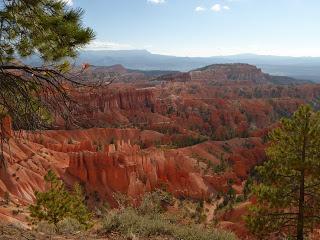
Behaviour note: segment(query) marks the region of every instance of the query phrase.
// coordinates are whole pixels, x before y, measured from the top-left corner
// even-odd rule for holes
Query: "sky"
[[[294,56],[320,56],[320,0],[66,0],[71,7],[80,7],[84,9],[85,13],[83,21],[85,25],[93,28],[97,36],[95,40],[86,49],[95,50],[108,49],[112,50],[125,49],[145,49],[153,53],[180,56],[200,57],[249,53],[265,55]]]

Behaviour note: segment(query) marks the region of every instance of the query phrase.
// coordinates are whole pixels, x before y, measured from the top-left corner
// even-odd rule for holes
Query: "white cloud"
[[[154,4],[162,4],[166,2],[166,0],[147,0],[147,2]]]
[[[73,4],[73,0],[63,0],[64,3],[65,1],[67,5],[72,6]]]
[[[226,11],[230,10],[230,7],[226,5],[223,5],[223,6],[220,4],[214,4],[211,8],[211,10],[215,12],[219,12],[224,10]]]
[[[196,13],[197,12],[201,12],[206,11],[206,8],[202,7],[203,6],[199,6],[195,8]]]
[[[222,8],[220,4],[214,4],[211,8],[211,10],[216,12],[220,12]]]
[[[134,49],[131,45],[127,44],[124,44],[112,42],[108,41],[94,40],[84,49],[89,50],[130,50]]]

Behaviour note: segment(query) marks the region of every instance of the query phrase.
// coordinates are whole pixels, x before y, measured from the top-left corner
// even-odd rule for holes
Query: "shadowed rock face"
[[[142,116],[146,114],[154,111],[155,96],[153,91],[146,89],[139,89],[122,87],[121,89],[112,89],[105,88],[97,89],[96,91],[75,93],[73,98],[81,104],[74,106],[73,113],[73,117],[76,118],[81,127],[89,128],[92,127],[107,127],[113,125],[129,125],[132,118],[138,115]],[[60,128],[64,128],[64,123],[61,119],[57,119],[56,122]]]

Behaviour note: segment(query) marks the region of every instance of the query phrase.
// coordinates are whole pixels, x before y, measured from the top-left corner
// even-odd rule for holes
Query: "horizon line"
[[[245,55],[249,56],[272,57],[302,58],[320,58],[320,55],[315,56],[307,55],[291,55],[283,54],[285,55],[279,54],[273,54],[275,55],[270,54],[266,54],[249,52],[238,53],[226,54],[221,54],[204,56],[182,55],[177,54],[163,53],[151,51],[147,49],[96,49],[87,49],[85,48],[80,50],[80,52],[82,51],[83,52],[88,51],[94,52],[105,51],[112,52],[139,51],[144,51],[154,55],[158,55],[175,57],[190,58],[203,58],[224,57],[231,57]]]

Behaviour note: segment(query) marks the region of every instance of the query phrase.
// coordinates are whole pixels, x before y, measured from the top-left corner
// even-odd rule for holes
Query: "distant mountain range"
[[[320,57],[290,57],[274,56],[247,54],[225,56],[205,57],[181,57],[153,54],[145,50],[102,50],[100,51],[81,51],[76,61],[77,64],[86,63],[97,66],[109,66],[117,64],[120,64],[127,68],[141,70],[189,71],[198,68],[213,64],[226,63],[246,63],[255,65],[260,68],[265,72],[274,75],[286,76],[293,77],[297,79],[310,80],[317,82],[320,82]],[[37,65],[40,61],[36,58],[27,59],[28,63]]]

